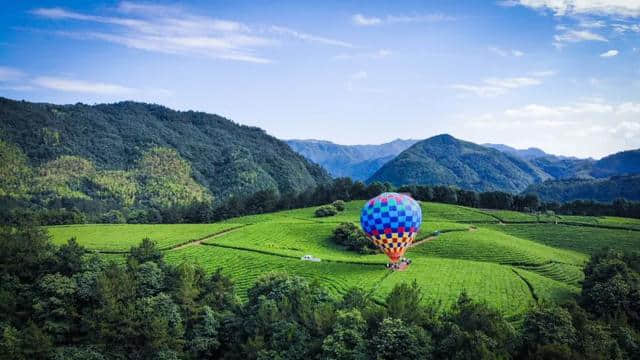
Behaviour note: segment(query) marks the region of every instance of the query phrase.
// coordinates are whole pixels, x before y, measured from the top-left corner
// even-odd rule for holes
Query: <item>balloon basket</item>
[[[389,270],[394,271],[402,271],[406,270],[411,264],[413,262],[409,259],[404,258],[399,261],[395,263],[388,263],[386,266]]]

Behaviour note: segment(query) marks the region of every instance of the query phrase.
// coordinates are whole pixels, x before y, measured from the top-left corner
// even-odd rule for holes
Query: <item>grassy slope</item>
[[[493,305],[508,315],[518,315],[537,301],[560,300],[577,294],[583,277],[581,267],[593,250],[603,244],[613,245],[622,249],[640,249],[640,232],[548,224],[515,224],[499,225],[495,217],[479,210],[444,204],[422,203],[424,218],[419,238],[426,238],[436,230],[452,230],[410,249],[407,254],[414,262],[407,271],[391,273],[382,266],[387,261],[383,255],[363,255],[346,251],[330,242],[328,238],[338,222],[347,221],[358,223],[362,200],[347,203],[346,211],[334,217],[318,218],[313,217],[314,207],[232,219],[218,224],[186,225],[87,225],[50,228],[55,242],[59,243],[74,235],[86,246],[100,250],[125,250],[145,236],[158,240],[162,248],[240,226],[232,231],[207,239],[203,243],[167,251],[165,256],[169,262],[196,261],[210,271],[220,267],[235,279],[241,297],[257,277],[269,271],[286,271],[314,280],[338,294],[353,286],[369,289],[380,300],[398,282],[416,280],[423,288],[425,301],[439,303],[441,307],[449,307],[463,289],[475,298]],[[324,259],[319,263],[300,261],[299,256],[310,254]],[[530,215],[501,211],[500,216],[521,220]],[[633,226],[637,223],[628,219],[612,218],[608,221],[627,226]],[[478,228],[468,231],[472,223]]]
[[[600,249],[605,247],[609,247],[625,251],[640,250],[640,232],[637,231],[576,226],[557,224],[512,224],[507,226],[495,225],[490,225],[492,229],[506,233],[523,239],[527,239],[550,246],[563,249],[567,249],[586,254],[591,254]]]
[[[127,251],[133,246],[139,244],[142,239],[147,237],[156,241],[161,248],[166,248],[194,240],[198,240],[217,233],[240,226],[239,224],[222,223],[218,224],[158,224],[154,225],[144,224],[114,224],[50,226],[48,229],[54,243],[59,244],[65,243],[72,237],[76,237],[78,243],[91,250],[114,251]]]

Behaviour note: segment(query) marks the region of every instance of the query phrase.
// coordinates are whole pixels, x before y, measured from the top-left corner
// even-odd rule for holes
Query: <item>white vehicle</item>
[[[322,260],[319,258],[314,257],[311,255],[305,255],[301,257],[301,260],[306,261],[319,262]]]

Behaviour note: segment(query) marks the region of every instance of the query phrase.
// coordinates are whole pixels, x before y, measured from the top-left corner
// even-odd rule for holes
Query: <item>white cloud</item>
[[[92,93],[106,95],[129,95],[138,91],[135,89],[115,84],[96,82],[89,82],[81,80],[70,79],[54,77],[38,77],[33,80],[33,83],[41,87],[56,90],[67,92]]]
[[[516,77],[512,78],[489,78],[484,80],[485,83],[492,86],[503,88],[507,88],[511,89],[541,84],[541,81],[539,79],[527,77]]]
[[[466,126],[461,127],[460,133],[471,139],[498,141],[521,147],[537,146],[556,153],[580,156],[602,156],[625,148],[629,149],[640,147],[640,102],[613,103],[595,99],[559,105],[531,104],[477,115],[461,114],[455,117],[463,120]]]
[[[355,25],[362,26],[369,26],[378,25],[382,23],[382,19],[375,17],[367,17],[361,14],[354,14],[352,17],[352,21]]]
[[[13,81],[21,78],[25,76],[25,74],[20,70],[14,68],[2,66],[0,66],[0,81]]]
[[[616,109],[616,113],[621,114],[640,114],[640,103],[638,103],[626,102],[619,105]]]
[[[374,26],[386,24],[411,23],[429,23],[453,20],[453,17],[437,13],[433,14],[413,15],[388,15],[384,17],[366,16],[359,13],[353,15],[351,18],[352,23],[358,26]]]
[[[619,51],[614,49],[615,50],[609,50],[601,54],[600,53],[600,57],[607,58],[614,57],[618,55]]]
[[[601,20],[589,20],[583,19],[579,22],[579,26],[583,28],[603,28],[607,26],[605,22]]]
[[[123,2],[117,8],[118,16],[101,16],[76,12],[58,8],[40,8],[32,11],[36,16],[62,21],[79,21],[109,25],[104,29],[88,31],[59,31],[54,33],[59,35],[81,39],[96,39],[142,50],[164,53],[184,55],[193,55],[221,59],[258,63],[268,63],[272,60],[258,54],[261,48],[274,46],[281,42],[274,35],[289,37],[312,43],[344,47],[353,47],[350,43],[302,32],[288,28],[274,26],[263,29],[254,29],[244,23],[192,14],[177,6],[163,6]]]
[[[389,15],[386,18],[386,22],[391,24],[396,23],[414,23],[433,22],[450,21],[455,19],[453,17],[438,13],[433,14],[419,15],[403,15],[399,16]]]
[[[540,70],[542,71],[537,71],[531,72],[531,76],[538,77],[546,77],[550,76],[555,75],[556,72],[552,70]]]
[[[512,6],[518,5],[538,10],[550,11],[557,16],[590,15],[618,16],[625,17],[640,17],[640,3],[636,0],[508,0],[502,2],[503,5]]]
[[[362,80],[367,78],[368,76],[367,72],[363,71],[358,71],[350,76],[351,79],[356,80]]]
[[[351,53],[345,53],[334,56],[331,60],[345,60],[360,59],[364,58],[369,59],[379,59],[387,57],[392,55],[392,51],[387,49],[381,49],[373,52]]]
[[[566,43],[576,43],[586,41],[596,41],[607,42],[607,39],[601,35],[592,32],[588,30],[584,30],[566,29],[562,33],[554,35],[554,45],[557,47],[562,47]]]
[[[498,47],[493,47],[493,46],[488,48],[489,51],[503,57],[511,56],[516,57],[520,57],[524,55],[524,52],[514,49],[509,50],[500,48]]]
[[[527,105],[523,107],[505,110],[503,115],[513,118],[566,118],[571,115],[584,114],[600,114],[613,113],[617,108],[610,104],[590,102],[592,103],[579,103],[563,106],[549,106],[534,104]]]
[[[323,44],[350,48],[354,47],[353,44],[346,42],[338,40],[317,36],[297,31],[289,28],[277,26],[273,26],[269,29],[274,32],[279,34],[286,35],[305,41],[310,42],[319,43]]]
[[[469,92],[481,97],[493,97],[504,94],[506,91],[505,89],[492,86],[475,85],[463,84],[455,84],[450,86],[452,89],[464,91],[465,92]]]
[[[616,33],[623,34],[628,32],[639,33],[640,33],[640,24],[631,24],[617,23],[613,23],[615,24],[611,24],[611,26]]]
[[[553,75],[553,72],[549,71],[541,71],[543,72],[532,73],[532,77],[514,77],[498,78],[494,77],[484,79],[482,84],[455,84],[450,86],[450,88],[465,92],[469,92],[482,97],[493,97],[505,94],[510,90],[525,87],[537,85],[542,83],[541,77]]]

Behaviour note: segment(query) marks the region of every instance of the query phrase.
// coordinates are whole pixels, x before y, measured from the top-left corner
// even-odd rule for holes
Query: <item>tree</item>
[[[516,334],[514,329],[502,316],[499,312],[482,303],[474,302],[464,291],[460,295],[448,314],[444,315],[442,327],[438,330],[442,339],[438,350],[440,354],[448,354],[452,357],[461,359],[470,358],[479,359],[506,358],[514,350],[516,343]]]
[[[110,210],[102,215],[100,219],[102,223],[115,224],[119,224],[126,223],[126,219],[120,210]]]
[[[423,310],[421,306],[422,296],[421,290],[415,279],[411,284],[404,283],[400,283],[394,286],[390,293],[387,296],[385,301],[387,312],[387,316],[392,318],[399,319],[408,324],[415,324],[420,322]]]
[[[341,212],[345,210],[345,202],[342,200],[336,200],[331,204],[337,211]]]
[[[69,276],[76,273],[81,272],[84,266],[84,256],[86,252],[85,248],[79,245],[75,237],[69,239],[67,243],[63,245],[56,251],[57,263],[57,271],[64,275]]]
[[[528,312],[526,315],[523,326],[523,339],[530,352],[535,351],[535,346],[554,345],[565,345],[571,347],[576,341],[577,334],[572,322],[571,314],[565,309],[556,305],[549,305],[551,306],[538,307]]]
[[[322,359],[335,360],[362,360],[366,359],[366,341],[363,335],[365,332],[365,322],[357,309],[338,311],[337,318],[332,333],[325,338],[322,345]]]
[[[163,265],[164,261],[163,260],[164,256],[161,250],[157,246],[156,242],[148,238],[144,238],[141,243],[137,246],[132,247],[127,257],[128,261],[134,260],[139,264],[149,261],[151,261],[159,265]]]
[[[640,274],[632,268],[637,266],[637,255],[626,255],[610,249],[606,249],[593,255],[584,270],[585,276],[581,297],[581,302],[584,308],[600,318],[615,318],[626,317],[631,325],[640,330]]]
[[[334,243],[347,247],[347,249],[358,252],[368,254],[376,252],[376,248],[363,231],[357,226],[350,222],[342,222],[334,229],[332,239]]]
[[[382,360],[426,359],[431,357],[431,353],[432,349],[430,336],[423,328],[416,326],[409,326],[400,319],[389,318],[385,318],[382,322],[379,330],[370,341],[369,346],[371,353],[371,358]]]
[[[337,214],[338,212],[336,208],[332,205],[326,205],[320,207],[316,209],[314,213],[316,217],[324,217],[333,216]]]

